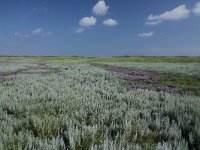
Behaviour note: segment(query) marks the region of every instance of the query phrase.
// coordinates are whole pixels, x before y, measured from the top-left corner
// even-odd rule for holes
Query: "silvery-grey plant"
[[[19,74],[16,78],[7,80],[0,84],[0,114],[3,114],[0,118],[0,148],[7,150],[12,149],[33,149],[40,150],[73,149],[89,149],[93,150],[100,149],[125,149],[123,150],[140,149],[187,149],[193,146],[195,149],[199,143],[200,133],[199,129],[200,115],[200,98],[193,96],[183,96],[145,90],[128,90],[123,86],[122,81],[101,69],[86,64],[78,65],[70,65],[54,63],[53,67],[59,68],[59,72],[50,72],[47,74],[30,74]],[[34,70],[29,71],[34,73]]]

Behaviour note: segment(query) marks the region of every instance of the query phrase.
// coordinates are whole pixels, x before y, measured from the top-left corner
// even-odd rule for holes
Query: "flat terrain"
[[[120,57],[100,58],[92,57],[64,56],[62,57],[0,57],[0,150],[59,150],[69,149],[70,150],[109,150],[158,149],[174,149],[185,150],[200,149],[200,57],[132,57],[128,56]]]

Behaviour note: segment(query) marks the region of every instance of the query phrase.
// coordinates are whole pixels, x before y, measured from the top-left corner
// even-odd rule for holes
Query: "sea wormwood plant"
[[[41,150],[74,149],[74,150],[83,149],[94,150],[101,149],[105,150],[110,149],[128,150],[137,149],[199,149],[200,140],[200,98],[194,96],[174,95],[161,92],[156,92],[145,90],[129,90],[128,92],[119,79],[106,72],[101,69],[87,65],[70,65],[54,64],[60,71],[47,74],[20,74],[14,79],[10,79],[0,83],[0,122],[0,148],[4,150],[11,150],[30,149]]]

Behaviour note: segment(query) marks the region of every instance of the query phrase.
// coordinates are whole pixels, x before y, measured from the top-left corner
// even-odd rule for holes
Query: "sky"
[[[113,56],[128,55],[179,56],[200,56],[200,0],[149,0],[88,0],[0,0],[0,55],[70,55],[93,56]]]

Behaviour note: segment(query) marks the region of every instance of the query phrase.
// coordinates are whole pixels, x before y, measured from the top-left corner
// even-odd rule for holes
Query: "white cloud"
[[[104,25],[109,26],[114,26],[118,25],[118,24],[117,20],[115,20],[110,18],[103,21],[103,23]]]
[[[193,13],[194,13],[198,15],[200,15],[200,2],[198,2],[195,6],[193,10],[192,9]]]
[[[164,21],[169,20],[174,21],[184,19],[188,17],[189,17],[190,13],[190,10],[186,8],[186,5],[181,5],[172,10],[168,11],[165,12],[159,15],[150,15],[147,19],[147,20],[146,24],[150,25],[154,25],[162,23]]]
[[[152,37],[154,34],[154,32],[145,32],[143,33],[139,33],[138,36],[141,37]]]
[[[22,38],[28,38],[31,37],[27,34],[19,33],[20,32],[16,32],[15,31],[14,36]]]
[[[79,25],[83,27],[95,26],[94,25],[96,24],[97,20],[97,19],[92,16],[90,17],[84,17],[79,21]]]
[[[95,15],[101,15],[101,16],[106,14],[109,8],[109,6],[107,6],[104,0],[100,0],[93,8],[92,11]]]
[[[33,29],[32,34],[26,34],[18,32],[16,32],[15,31],[14,36],[22,38],[29,38],[34,36],[41,37],[47,37],[53,35],[53,32],[49,31],[44,31],[44,29],[42,28],[38,28],[34,30]]]
[[[147,21],[146,24],[149,25],[156,25],[162,23],[162,21],[160,20],[156,21]]]
[[[33,36],[34,35],[38,35],[42,33],[44,29],[40,27],[41,28],[38,28],[32,31]]]
[[[45,30],[41,27],[39,28],[38,28],[32,31],[32,34],[35,36],[43,37],[47,37],[53,35],[53,32],[49,31],[45,32],[47,31],[43,31]]]
[[[75,28],[75,33],[81,33],[85,31],[85,29],[81,27],[76,29]]]

